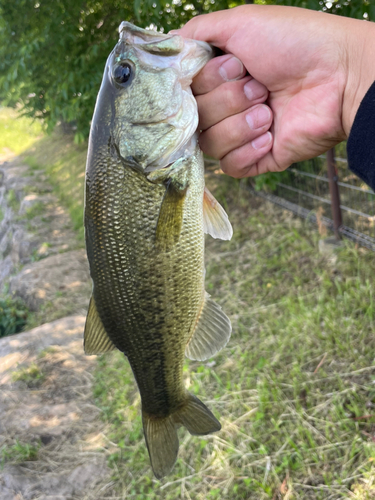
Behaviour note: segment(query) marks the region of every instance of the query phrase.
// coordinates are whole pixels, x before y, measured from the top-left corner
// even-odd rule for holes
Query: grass
[[[27,209],[25,214],[24,217],[26,220],[31,220],[35,217],[39,216],[45,212],[45,203],[41,202],[37,202]]]
[[[222,431],[209,436],[193,437],[180,428],[180,449],[178,461],[171,475],[158,482],[152,475],[142,429],[139,395],[129,366],[124,356],[118,352],[100,357],[94,375],[94,395],[107,425],[107,451],[115,483],[107,492],[115,497],[140,500],[161,498],[165,500],[186,499],[308,500],[369,499],[375,497],[375,422],[374,305],[373,282],[375,263],[373,254],[346,241],[335,257],[321,256],[318,251],[319,235],[314,228],[289,213],[256,198],[251,199],[244,183],[211,172],[208,179],[209,187],[227,210],[234,229],[234,238],[228,243],[207,238],[206,288],[232,320],[233,334],[228,346],[214,358],[205,362],[186,362],[184,374],[186,387],[209,406],[222,423]],[[33,170],[44,169],[48,174],[56,192],[68,208],[82,240],[83,182],[86,145],[74,146],[69,137],[57,135],[39,140],[25,154]]]
[[[8,295],[0,296],[0,338],[17,333],[22,331],[27,322],[29,311],[23,301],[19,298]]]
[[[47,173],[49,180],[53,187],[53,191],[67,208],[72,220],[72,225],[77,233],[77,238],[82,245],[84,240],[83,215],[84,191],[84,180],[87,149],[87,144],[77,145],[73,143],[73,136],[60,133],[57,131],[51,136],[47,136],[42,139],[31,148],[25,152],[24,159],[30,165],[31,169],[37,170],[42,169]]]
[[[2,467],[6,463],[13,463],[13,464],[37,460],[40,444],[27,443],[23,443],[17,440],[16,439],[16,443],[12,445],[5,445],[0,448],[0,463]]]
[[[10,150],[14,153],[19,154],[23,152],[27,149],[41,137],[42,128],[40,122],[33,122],[28,118],[19,116],[16,110],[9,108],[4,108],[0,107],[0,154]]]
[[[208,180],[219,199],[226,197],[227,210],[234,227],[234,238],[229,243],[207,239],[206,289],[221,305],[233,322],[233,335],[227,347],[213,359],[206,362],[186,362],[185,377],[187,387],[211,408],[222,424],[222,431],[211,436],[193,437],[181,428],[179,459],[171,475],[159,482],[153,478],[142,431],[140,400],[130,368],[124,356],[119,353],[101,357],[98,364],[94,394],[108,424],[109,460],[122,495],[128,499],[162,498],[166,500],[179,498],[204,499],[319,499],[364,498],[375,491],[367,486],[374,478],[375,444],[373,438],[375,426],[374,301],[373,293],[374,259],[372,253],[345,242],[336,259],[321,256],[318,251],[319,234],[304,222],[288,213],[257,199],[250,200],[243,183],[218,175]]]
[[[14,212],[18,212],[20,207],[20,203],[17,197],[16,193],[14,189],[10,189],[7,194],[6,199],[8,205]]]
[[[12,378],[13,382],[21,381],[26,383],[29,388],[34,388],[40,386],[45,379],[45,375],[40,368],[36,363],[33,363],[29,366],[21,369],[12,373]]]
[[[30,167],[28,175],[34,174],[39,170],[45,171],[47,175],[55,193],[68,210],[72,220],[72,225],[77,233],[77,237],[82,247],[84,240],[83,217],[85,168],[87,151],[87,142],[79,145],[74,144],[72,134],[64,134],[58,129],[51,135],[41,135],[41,125],[33,122],[27,118],[17,118],[17,112],[8,108],[0,108],[0,153],[4,147],[18,154],[22,153],[22,158]],[[29,220],[36,215],[40,215],[43,211],[42,206],[36,204],[26,216]],[[13,191],[8,202],[16,212],[19,208],[19,204]],[[29,191],[32,187],[25,189]]]

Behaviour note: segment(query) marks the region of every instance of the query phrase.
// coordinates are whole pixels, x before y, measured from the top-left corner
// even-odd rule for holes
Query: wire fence
[[[295,164],[282,174],[275,190],[271,192],[251,190],[256,194],[318,224],[323,225],[335,231],[338,236],[342,235],[353,240],[359,244],[375,251],[375,192],[348,170],[347,160],[342,153],[336,157],[331,149],[327,154],[311,160]],[[331,162],[331,176],[329,174]]]

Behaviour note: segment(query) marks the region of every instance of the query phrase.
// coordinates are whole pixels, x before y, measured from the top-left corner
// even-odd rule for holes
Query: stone
[[[13,231],[12,228],[8,227],[7,226],[7,230],[5,231],[3,235],[2,236],[0,231],[0,256],[4,257],[8,255],[10,253],[12,246]]]
[[[86,254],[84,250],[77,250],[51,256],[25,266],[20,273],[10,279],[10,292],[22,298],[31,311],[37,311],[42,304],[47,301],[53,301],[57,293],[63,290],[68,293],[73,293],[82,287],[87,288],[87,284],[90,280],[89,269]]]
[[[14,265],[11,257],[7,256],[4,260],[0,261],[0,288],[1,290],[3,286],[6,280],[7,280],[14,270]]]
[[[83,339],[83,330],[86,318],[85,316],[73,315],[37,327],[29,331],[20,333],[16,335],[0,338],[0,366],[4,366],[4,359],[7,355],[20,353],[27,356],[34,352],[39,352],[52,345],[63,346],[67,346],[74,340],[78,338]]]
[[[34,193],[33,193],[26,195],[21,201],[19,213],[20,216],[25,214],[34,206],[41,203],[44,205],[46,205],[51,202],[55,201],[55,197],[51,195],[47,194],[48,195],[38,195]]]
[[[13,262],[16,265],[20,263],[24,264],[30,261],[30,258],[33,252],[38,246],[38,242],[34,235],[28,233],[22,228],[17,228],[14,232],[12,237],[11,248],[10,254]]]

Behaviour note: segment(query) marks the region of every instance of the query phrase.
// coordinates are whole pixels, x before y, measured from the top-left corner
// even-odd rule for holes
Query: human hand
[[[228,53],[210,61],[194,80],[192,88],[197,100],[202,132],[199,141],[203,152],[221,160],[222,170],[234,177],[252,176],[270,171],[282,171],[294,162],[317,156],[347,138],[361,99],[375,79],[375,67],[371,50],[375,43],[375,24],[297,8],[287,7],[247,5],[228,10],[195,17],[179,31],[182,36],[206,41]],[[223,70],[227,65],[227,75]],[[251,76],[246,76],[246,69]]]

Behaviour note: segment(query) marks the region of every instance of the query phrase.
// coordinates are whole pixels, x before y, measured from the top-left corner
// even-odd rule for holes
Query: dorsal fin
[[[211,235],[214,238],[226,240],[230,240],[233,234],[232,226],[224,209],[205,186],[203,202],[203,214],[204,232]]]
[[[100,354],[117,349],[108,336],[97,311],[95,301],[92,295],[90,302],[84,332],[84,350],[86,355]]]
[[[205,292],[205,298],[196,325],[194,332],[186,347],[185,354],[190,359],[203,361],[211,357],[222,349],[228,343],[231,333],[231,324],[228,318],[217,303],[211,299],[209,295]]]

